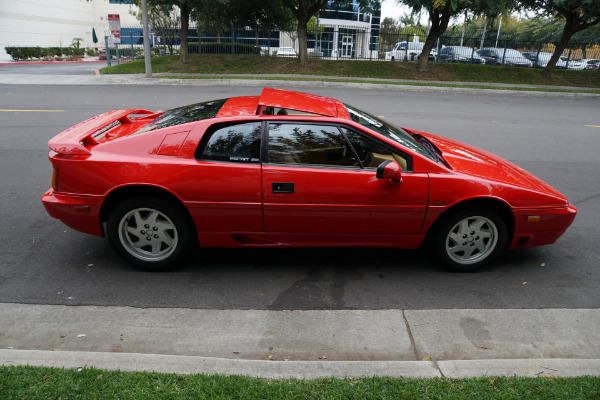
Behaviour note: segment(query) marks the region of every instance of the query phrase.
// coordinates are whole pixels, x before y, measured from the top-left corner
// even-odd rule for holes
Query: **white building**
[[[318,22],[324,29],[316,39],[316,47],[325,57],[338,58],[377,58],[381,10],[377,9],[373,14],[361,11],[358,0],[350,0],[343,4],[335,4],[330,1],[318,14]]]
[[[108,28],[108,14],[120,14],[121,26],[128,26],[139,25],[138,21],[129,11],[138,9],[135,5],[123,4],[116,0],[0,0],[0,61],[8,61],[12,59],[3,49],[8,46],[70,47],[74,37],[83,39],[80,47],[97,47],[104,48],[104,35]],[[94,28],[99,42],[95,46],[92,40],[92,28]]]

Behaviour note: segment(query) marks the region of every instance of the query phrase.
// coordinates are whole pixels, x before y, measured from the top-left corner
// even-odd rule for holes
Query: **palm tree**
[[[80,48],[80,42],[84,41],[83,40],[82,38],[74,38],[72,41],[71,46],[72,46],[78,49]]]

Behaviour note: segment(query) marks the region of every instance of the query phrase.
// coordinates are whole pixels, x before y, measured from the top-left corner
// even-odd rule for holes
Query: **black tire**
[[[495,259],[505,248],[507,237],[506,223],[497,212],[487,209],[465,209],[454,214],[443,220],[434,233],[433,242],[433,249],[436,256],[442,263],[454,271],[461,272],[471,272],[479,269]]]
[[[108,217],[107,226],[107,234],[109,241],[116,251],[129,262],[136,266],[146,270],[158,270],[173,266],[183,258],[191,249],[194,242],[195,232],[186,215],[177,207],[161,199],[149,197],[135,197],[124,200],[113,209]]]

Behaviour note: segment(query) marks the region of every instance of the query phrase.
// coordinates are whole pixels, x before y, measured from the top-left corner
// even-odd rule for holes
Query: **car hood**
[[[568,201],[561,193],[548,184],[522,168],[505,159],[487,151],[450,139],[431,134],[418,132],[420,134],[424,136],[437,146],[442,153],[445,159],[454,171],[488,180],[539,192],[555,197],[562,202]]]

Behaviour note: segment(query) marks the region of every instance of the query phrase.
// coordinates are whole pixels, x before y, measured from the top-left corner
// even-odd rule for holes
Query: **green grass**
[[[180,64],[178,56],[152,57],[153,73],[190,74],[248,74],[263,78],[271,75],[292,74],[355,78],[399,79],[450,82],[484,82],[489,83],[570,86],[586,88],[600,88],[600,72],[586,71],[556,70],[551,78],[544,78],[539,69],[474,65],[464,64],[430,63],[428,73],[417,73],[415,63],[380,61],[329,60],[311,59],[308,66],[302,67],[296,59],[272,57],[219,55],[202,55],[192,54],[187,64]],[[137,60],[133,62],[103,68],[99,71],[103,74],[123,74],[144,73],[144,60]]]
[[[541,377],[537,378],[495,377],[468,379],[412,379],[380,378],[299,380],[293,379],[272,380],[234,376],[183,375],[136,372],[105,371],[87,367],[80,371],[54,368],[0,366],[0,399],[127,399],[131,398],[148,399],[453,399],[570,399],[600,399],[600,378],[594,377],[562,378]]]

